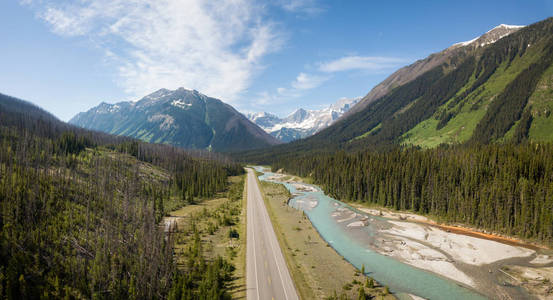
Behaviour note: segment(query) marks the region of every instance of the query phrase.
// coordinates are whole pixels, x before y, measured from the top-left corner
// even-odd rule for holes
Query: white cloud
[[[284,103],[294,99],[300,98],[304,93],[305,91],[319,87],[323,83],[331,77],[326,75],[325,76],[315,75],[300,72],[294,80],[290,84],[288,87],[280,87],[276,88],[276,92],[271,93],[266,91],[257,94],[256,100],[251,104],[258,107],[260,106],[273,105],[279,103]]]
[[[247,105],[250,107],[254,107],[256,110],[263,109],[266,107],[271,106],[278,104],[282,104],[297,98],[301,95],[296,93],[296,91],[285,88],[278,88],[276,92],[263,91],[257,93],[252,97],[252,101]]]
[[[278,89],[277,87],[277,93],[282,95],[286,94],[287,90],[287,89],[283,87],[279,87]]]
[[[196,89],[208,95],[232,101],[248,88],[254,75],[262,68],[262,58],[267,54],[280,48],[282,40],[271,22],[264,19],[263,7],[249,0],[229,0],[213,1],[191,0],[186,1],[178,0],[113,0],[73,1],[67,0],[44,4],[42,1],[32,3],[28,0],[27,5],[37,10],[39,16],[50,25],[53,32],[65,36],[83,36],[88,38],[105,51],[107,59],[116,67],[119,83],[128,93],[139,97],[160,88],[174,89],[181,86]]]
[[[319,65],[319,69],[320,71],[329,73],[334,72],[354,70],[362,70],[375,71],[396,68],[407,61],[401,58],[388,57],[364,56],[346,56],[332,61],[321,63]]]
[[[273,104],[274,100],[275,102],[275,97],[271,94],[265,91],[259,93],[256,98],[257,98],[254,104],[262,105],[266,105]]]
[[[379,71],[394,69],[408,61],[402,58],[369,56],[345,56],[332,61],[318,63],[317,71],[310,74],[304,72],[300,72],[295,79],[291,82],[289,87],[278,87],[276,91],[271,93],[266,91],[258,94],[256,103],[260,105],[273,105],[279,103],[283,103],[302,97],[307,90],[314,89],[320,86],[333,77],[330,73],[345,71],[366,71],[381,72]]]
[[[300,90],[304,90],[311,89],[315,88],[321,85],[324,81],[328,80],[328,77],[324,76],[321,76],[311,75],[301,72],[297,77],[295,81],[291,84],[293,88]]]
[[[305,13],[309,15],[313,15],[318,14],[324,11],[323,6],[316,0],[280,0],[279,3],[282,8],[287,11],[297,13]]]

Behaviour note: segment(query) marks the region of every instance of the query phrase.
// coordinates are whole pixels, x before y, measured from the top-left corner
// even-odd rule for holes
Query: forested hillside
[[[227,177],[243,173],[241,166],[216,155],[200,152],[193,153],[169,146],[149,144],[135,140],[79,129],[64,123],[34,105],[0,94],[0,235],[0,297],[14,299],[58,298],[133,299],[171,298],[202,299],[228,297],[225,286],[230,278],[233,267],[223,259],[207,260],[202,256],[201,247],[191,245],[190,262],[178,268],[173,259],[173,242],[171,234],[165,234],[159,223],[167,211],[227,189]]]
[[[553,146],[525,143],[518,145],[496,145],[444,146],[429,150],[401,149],[380,152],[366,151],[348,154],[344,152],[326,155],[309,155],[283,158],[272,163],[274,169],[283,169],[287,172],[311,178],[327,192],[336,199],[369,203],[400,210],[410,210],[417,213],[432,215],[445,222],[469,224],[476,227],[553,245]]]
[[[245,152],[240,155],[254,161],[263,158],[268,151],[274,156],[284,157],[296,153],[328,153],[339,150],[352,151],[389,148],[401,145],[432,148],[442,144],[521,142],[527,140],[538,142],[553,142],[553,57],[553,17],[542,21],[522,28],[490,44],[458,46],[438,64],[413,79],[390,90],[368,104],[359,106],[355,113],[348,115],[312,137],[266,150]]]

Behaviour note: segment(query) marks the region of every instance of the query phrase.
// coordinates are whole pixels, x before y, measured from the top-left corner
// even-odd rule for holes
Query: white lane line
[[[285,296],[286,299],[288,299],[288,296],[286,291],[287,289],[286,285],[285,285],[281,270],[280,265],[277,260],[276,253],[274,249],[274,247],[272,239],[271,240],[271,248],[277,269],[279,273],[279,276],[281,280],[282,286]]]
[[[251,229],[253,245],[252,246],[253,250],[254,262],[254,266],[256,282],[256,285],[257,299],[262,299],[260,298],[259,289],[258,275],[257,268],[257,261],[255,247],[256,243],[255,242],[255,233],[253,229],[253,212],[249,215],[252,222],[249,223],[252,225]],[[253,206],[250,208],[253,210]],[[256,182],[255,182],[256,184],[258,183]],[[250,178],[251,180],[251,175]]]
[[[287,292],[286,293],[287,288],[286,284],[285,284],[281,269],[280,264],[277,260],[277,259],[274,242],[275,242],[274,239],[270,239],[271,247],[271,249],[273,253],[273,257],[278,270],[282,285],[285,295],[286,299],[289,299]],[[269,223],[266,228],[268,230],[272,229],[272,225]],[[273,234],[275,237],[276,239],[276,234],[273,229]],[[279,248],[276,248],[280,250],[280,246],[277,247]]]

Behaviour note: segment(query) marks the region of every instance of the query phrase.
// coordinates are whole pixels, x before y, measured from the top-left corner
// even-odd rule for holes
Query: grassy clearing
[[[366,132],[361,135],[356,137],[351,140],[350,141],[350,142],[356,140],[362,139],[368,136],[374,132],[380,129],[382,124],[383,123],[379,123],[379,124],[370,130]]]
[[[192,243],[194,237],[193,232],[198,231],[202,242],[201,244],[204,256],[208,259],[214,259],[220,255],[235,265],[234,279],[230,287],[230,293],[234,299],[245,299],[246,295],[245,267],[246,239],[245,176],[229,177],[229,190],[212,199],[205,199],[198,203],[185,206],[168,214],[165,220],[174,220],[177,225],[174,232],[176,264],[181,265],[186,258],[183,254]]]
[[[300,211],[288,206],[287,202],[290,196],[288,191],[283,185],[265,182],[260,182],[266,205],[294,282],[302,299],[356,299],[359,295],[359,289],[363,288],[367,298],[374,297],[378,299],[396,299],[391,295],[385,295],[385,289],[373,281],[374,288],[369,287],[369,279],[364,276],[354,267],[338,254],[322,239],[307,217]]]

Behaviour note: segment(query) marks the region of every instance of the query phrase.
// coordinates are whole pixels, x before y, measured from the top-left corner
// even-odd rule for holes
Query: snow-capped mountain
[[[470,45],[477,47],[482,47],[494,43],[500,39],[524,27],[519,25],[513,25],[501,24],[486,32],[486,33],[471,40],[454,44],[451,48],[462,47]]]
[[[194,90],[180,88],[176,90],[161,89],[136,101],[127,101],[110,104],[104,102],[86,112],[79,113],[68,122],[84,128],[120,135],[124,135],[155,143],[165,143],[185,148],[200,149],[212,149],[216,151],[239,151],[265,147],[280,143],[279,141],[262,130],[229,105],[217,99],[209,97]]]
[[[285,142],[289,142],[298,139],[308,137],[329,126],[358,102],[362,98],[343,98],[326,108],[319,110],[307,110],[300,108],[284,118],[280,118],[276,115],[265,112],[252,113],[246,114],[247,118],[275,137]]]

